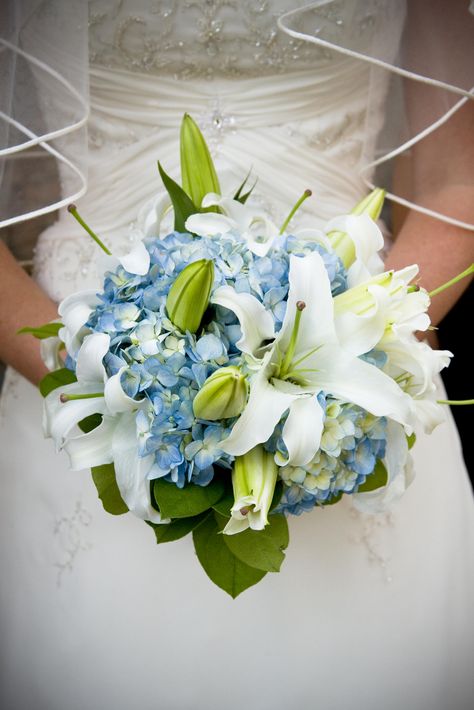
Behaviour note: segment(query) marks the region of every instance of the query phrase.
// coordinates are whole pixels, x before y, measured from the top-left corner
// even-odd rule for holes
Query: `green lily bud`
[[[201,323],[204,314],[208,306],[212,287],[214,280],[214,266],[211,260],[202,259],[189,265],[180,273],[171,287],[166,300],[166,309],[169,317],[173,324],[179,328],[182,332],[189,331],[193,333],[197,331]]]
[[[356,256],[353,242],[346,232],[335,230],[328,234],[328,237],[334,250],[341,259],[346,269],[354,263]],[[356,215],[368,214],[374,221],[378,219],[382,209],[385,197],[385,190],[380,188],[376,188],[364,198],[352,209],[351,214]]]
[[[246,378],[238,367],[231,366],[222,368],[212,374],[205,382],[193,401],[193,409],[196,417],[212,421],[238,416],[243,410],[247,401],[248,387]]]
[[[274,460],[274,455],[266,451],[262,445],[258,445],[242,456],[236,457],[232,477],[234,496],[234,503],[231,509],[231,517],[223,532],[230,535],[236,534],[248,528],[255,530],[263,530],[268,523],[268,515],[276,485],[278,468]]]
[[[183,189],[199,209],[204,196],[209,193],[220,193],[220,186],[210,153],[204,138],[199,128],[195,122],[188,114],[184,114],[181,126],[180,143],[180,151],[182,182]]]

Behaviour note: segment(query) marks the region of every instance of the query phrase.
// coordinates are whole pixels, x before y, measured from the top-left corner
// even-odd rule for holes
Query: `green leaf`
[[[185,113],[181,124],[180,141],[180,152],[182,183],[183,188],[194,204],[200,207],[204,196],[209,193],[221,194],[220,186],[214,164],[205,140],[198,126],[189,114]],[[213,207],[211,211],[218,211]]]
[[[358,487],[358,492],[370,492],[378,489],[386,485],[388,481],[388,474],[384,464],[381,460],[377,460],[373,473],[366,477],[366,481]]]
[[[153,529],[155,533],[157,544],[165,543],[177,540],[184,537],[193,530],[203,521],[208,514],[207,511],[199,515],[188,518],[184,518],[171,521],[169,524],[154,524],[147,521],[148,523]]]
[[[229,519],[231,515],[231,509],[234,503],[234,496],[232,490],[224,495],[221,499],[216,502],[212,507],[216,512],[225,517]]]
[[[406,437],[407,439],[408,448],[409,450],[413,447],[416,442],[416,434],[413,432],[411,435]]]
[[[246,589],[256,584],[265,576],[265,572],[246,565],[233,555],[223,540],[223,536],[219,531],[219,527],[213,514],[209,514],[205,519],[193,532],[193,540],[197,556],[206,573],[213,582],[231,596],[235,598]]]
[[[246,193],[242,194],[245,187],[251,174],[251,170],[250,169],[247,175],[242,183],[239,187],[234,195],[233,199],[240,202],[244,205],[253,191],[257,183],[258,179],[256,179],[253,185]]]
[[[269,515],[269,524],[261,532],[249,529],[234,535],[223,535],[224,542],[232,553],[242,562],[254,568],[268,572],[279,572],[281,565],[285,558],[283,550],[287,548],[289,541],[289,535],[287,522],[285,516],[280,514]],[[218,515],[216,519],[220,529],[224,528],[227,520]]]
[[[194,204],[190,198],[182,188],[169,176],[166,173],[158,161],[158,168],[164,185],[170,196],[173,205],[174,213],[174,229],[181,233],[186,232],[185,222],[188,217],[199,212],[199,210]]]
[[[115,472],[113,464],[107,464],[94,467],[91,470],[93,480],[98,492],[99,497],[105,510],[111,514],[116,515],[120,515],[128,512],[128,508],[122,498],[116,481]]]
[[[66,368],[62,368],[49,373],[39,382],[39,389],[42,396],[45,397],[52,391],[57,388],[77,381],[75,374],[70,370]]]
[[[195,516],[209,509],[223,496],[225,488],[223,480],[216,477],[206,486],[201,486],[191,483],[187,484],[181,489],[177,487],[174,483],[166,481],[162,479],[155,479],[153,487],[154,497],[161,513],[164,518],[183,518]]]
[[[341,490],[340,492],[326,500],[321,503],[324,506],[333,505],[337,503],[342,499],[343,493]]]
[[[102,421],[102,414],[92,414],[80,421],[78,425],[84,433],[88,433],[100,425]]]
[[[281,500],[283,493],[283,485],[284,485],[282,481],[277,481],[274,492],[272,500],[270,507],[270,512],[274,510],[279,504]]]
[[[35,327],[24,327],[17,331],[17,334],[30,334],[39,339],[44,339],[52,337],[57,337],[59,330],[63,327],[63,323],[52,322],[41,326]]]

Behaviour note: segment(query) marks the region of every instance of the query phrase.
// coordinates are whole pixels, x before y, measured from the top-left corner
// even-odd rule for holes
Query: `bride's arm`
[[[394,193],[407,195],[412,201],[470,224],[474,224],[474,99],[470,100],[443,125],[414,146],[409,159],[401,159],[405,167],[396,171]],[[397,225],[393,224],[396,240],[387,260],[388,268],[399,268],[409,263],[418,263],[420,267],[420,284],[429,291],[445,283],[466,269],[474,260],[474,233],[413,211],[409,211],[397,236]],[[414,0],[408,5],[407,38],[407,53],[414,63],[430,62],[442,68],[442,77],[456,82],[464,72],[472,72],[472,19],[463,0],[445,4],[439,3],[429,12],[430,27],[436,29],[434,36],[441,38],[441,43],[433,42],[431,35],[426,34],[426,4],[421,0]],[[408,80],[404,86],[408,117],[413,133],[418,132],[447,109],[446,95]],[[469,285],[467,278],[433,298],[430,312],[433,324],[439,323]],[[456,52],[450,51],[446,28],[455,33]],[[463,83],[470,83],[468,76]]]
[[[16,261],[5,245],[0,241],[0,360],[14,368],[36,385],[45,374],[47,370],[40,357],[39,341],[28,335],[17,335],[17,330],[25,326],[38,326],[57,318],[57,308],[55,304],[26,273]]]

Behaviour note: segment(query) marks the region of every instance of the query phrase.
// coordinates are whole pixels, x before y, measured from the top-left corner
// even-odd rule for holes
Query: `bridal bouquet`
[[[181,187],[158,164],[165,191],[139,212],[137,226],[141,238],[129,255],[113,256],[71,205],[70,211],[105,252],[103,288],[71,295],[59,305],[60,321],[35,329],[23,329],[41,338],[44,358],[51,371],[39,386],[45,398],[44,430],[69,456],[73,470],[89,468],[105,510],[116,515],[129,511],[152,526],[159,544],[192,534],[197,556],[209,577],[233,597],[281,567],[288,542],[287,516],[334,504],[348,496],[360,511],[379,512],[401,495],[412,478],[409,453],[417,420],[429,431],[444,417],[434,394],[433,376],[449,363],[450,352],[435,352],[413,334],[429,327],[429,295],[413,283],[418,266],[386,272],[378,253],[384,243],[376,222],[384,199],[382,190],[374,190],[350,214],[331,220],[324,229],[290,230],[291,218],[310,193],[304,193],[280,228],[252,202],[248,176],[233,195],[222,195],[210,154],[196,124],[186,115],[181,128]],[[172,217],[175,225],[167,231],[162,224]]]

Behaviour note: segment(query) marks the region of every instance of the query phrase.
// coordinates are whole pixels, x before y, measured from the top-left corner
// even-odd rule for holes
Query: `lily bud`
[[[201,323],[204,314],[208,306],[212,287],[214,280],[214,266],[211,260],[202,259],[189,265],[180,273],[171,287],[166,300],[166,310],[171,321],[183,332],[189,331],[193,333],[197,331]]]
[[[248,387],[246,378],[238,367],[231,366],[222,368],[212,374],[205,382],[193,401],[193,409],[196,417],[212,421],[238,416],[243,410],[247,401]]]
[[[209,193],[215,193],[220,194],[220,186],[210,153],[204,138],[197,124],[188,114],[184,114],[181,126],[180,143],[180,149],[182,184],[184,190],[198,208],[201,204],[204,196]],[[211,211],[216,211],[214,207]]]
[[[339,230],[334,230],[327,235],[334,250],[340,258],[346,269],[354,263],[356,257],[354,243],[347,233]],[[375,222],[379,217],[384,203],[385,195],[385,190],[380,188],[376,188],[364,198],[351,210],[351,214],[358,216],[364,214],[368,214]]]
[[[248,528],[255,530],[263,530],[268,523],[268,514],[273,498],[277,478],[278,468],[274,460],[274,455],[266,451],[262,445],[258,445],[242,456],[236,457],[232,477],[234,496],[234,504],[231,509],[231,517],[223,532],[229,535],[236,534]]]

